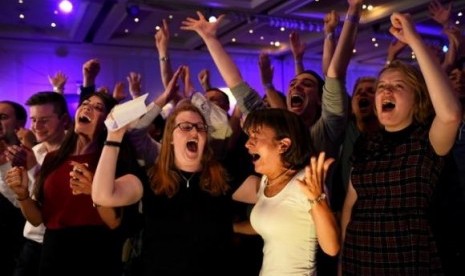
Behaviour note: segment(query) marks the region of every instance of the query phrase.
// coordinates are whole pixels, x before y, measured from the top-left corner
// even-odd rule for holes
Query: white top
[[[264,240],[263,255],[263,261],[260,276],[307,275],[313,275],[316,270],[315,258],[317,247],[317,242],[316,231],[313,219],[309,211],[311,207],[306,197],[301,190],[296,179],[304,179],[304,170],[300,170],[279,193],[272,197],[268,197],[264,195],[266,175],[262,177],[258,194],[258,200],[252,210],[250,219],[253,227]]]
[[[48,153],[43,142],[34,146],[31,151],[33,151],[38,164],[32,168],[28,171],[29,179],[29,189],[30,193],[32,193],[36,175],[38,172],[44,160],[47,153]],[[41,243],[43,242],[43,236],[45,232],[45,226],[42,224],[36,227],[27,221],[26,220],[25,226],[23,232],[24,237],[31,240]]]

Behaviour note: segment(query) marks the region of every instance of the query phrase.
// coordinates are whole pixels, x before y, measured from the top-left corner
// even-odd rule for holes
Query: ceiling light
[[[457,16],[460,17],[463,15],[462,12],[458,12]]]
[[[25,18],[24,14],[20,14],[19,17],[20,19],[24,19]]]
[[[56,23],[52,22],[51,25],[51,27],[55,28],[56,27]]]
[[[232,38],[231,40],[232,42],[236,42],[236,38]]]
[[[218,19],[214,16],[210,16],[208,20],[210,23],[216,22],[217,20]]]
[[[140,8],[139,5],[133,4],[128,4],[126,7],[126,11],[128,15],[132,17],[136,17],[138,16],[140,12]]]
[[[277,40],[274,44],[275,47],[279,47],[280,46],[280,42],[278,41]]]
[[[70,13],[72,11],[73,7],[72,3],[68,0],[62,0],[59,4],[59,8],[62,12],[66,13]]]

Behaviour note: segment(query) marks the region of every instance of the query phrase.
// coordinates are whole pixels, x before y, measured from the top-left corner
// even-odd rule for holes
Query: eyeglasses
[[[178,128],[183,131],[188,132],[192,130],[194,128],[199,132],[207,132],[208,130],[208,125],[207,125],[203,123],[195,123],[185,122],[181,122],[176,125],[175,128]]]

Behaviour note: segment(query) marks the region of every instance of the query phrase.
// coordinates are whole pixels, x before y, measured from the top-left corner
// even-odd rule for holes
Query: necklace
[[[271,183],[271,182],[276,180],[287,173],[290,169],[289,167],[288,169],[287,169],[282,172],[276,177],[272,179],[268,177],[265,179],[265,183],[266,187],[269,187],[274,186],[279,183],[281,183],[281,181],[278,181],[274,183]]]
[[[196,173],[195,172],[191,174],[189,178],[186,178],[183,173],[179,171],[179,175],[186,181],[186,187],[189,188],[190,186],[190,180],[194,177]]]

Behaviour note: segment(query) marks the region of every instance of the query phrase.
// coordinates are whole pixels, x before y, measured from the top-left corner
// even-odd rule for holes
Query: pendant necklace
[[[270,187],[275,185],[281,182],[270,183],[275,180],[276,180],[282,176],[290,170],[292,168],[289,168],[287,169],[282,172],[276,177],[272,179],[271,179],[267,177],[265,181],[265,183],[266,187]]]
[[[183,173],[179,171],[179,175],[186,181],[186,187],[189,188],[190,186],[190,180],[193,178],[196,173],[195,172],[191,174],[192,175],[188,178],[185,177]]]

